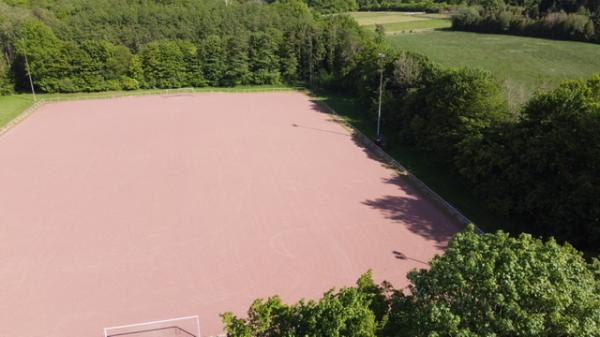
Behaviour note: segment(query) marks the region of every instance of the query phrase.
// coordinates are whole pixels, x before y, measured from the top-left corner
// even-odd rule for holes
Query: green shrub
[[[60,91],[62,87],[72,88],[71,84],[64,85],[59,83],[70,70],[70,66],[63,50],[65,44],[56,37],[52,31],[46,26],[36,21],[29,21],[23,25],[18,35],[15,47],[18,57],[15,61],[22,73],[16,74],[24,79],[27,78],[27,67],[25,63],[25,56],[27,56],[32,79],[37,89],[43,92],[55,92]],[[23,80],[24,83],[29,80]]]

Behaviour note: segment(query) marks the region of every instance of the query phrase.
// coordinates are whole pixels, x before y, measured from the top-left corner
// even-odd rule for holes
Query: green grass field
[[[600,45],[580,42],[551,40],[535,38],[450,31],[434,31],[409,34],[403,34],[387,37],[394,45],[402,49],[413,51],[423,54],[444,66],[453,67],[461,66],[478,67],[491,71],[504,87],[513,107],[517,107],[521,104],[538,89],[545,90],[556,87],[563,80],[587,78],[596,73],[600,73]]]
[[[401,12],[352,12],[348,14],[356,20],[362,26],[373,31],[376,24],[383,24],[386,33],[391,35],[409,31],[428,30],[432,29],[447,28],[452,25],[447,14],[417,14]]]
[[[33,104],[33,99],[31,95],[21,94],[17,94],[19,95],[0,96],[0,129],[7,124],[13,119],[19,115],[20,113]]]

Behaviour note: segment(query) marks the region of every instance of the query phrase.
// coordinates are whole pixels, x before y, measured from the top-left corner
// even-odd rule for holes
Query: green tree
[[[25,56],[27,57],[32,78],[35,86],[40,90],[46,92],[51,92],[60,91],[60,82],[63,78],[65,73],[69,73],[69,65],[63,49],[64,45],[62,41],[58,39],[48,27],[36,21],[29,21],[23,25],[16,43],[16,51],[19,58],[18,63],[18,67],[20,71],[18,80],[23,83],[28,83]]]
[[[251,78],[251,84],[275,84],[279,83],[281,78],[279,70],[279,59],[278,52],[282,37],[280,32],[276,30],[271,29],[265,32],[256,32],[250,35],[249,47]]]
[[[249,83],[249,76],[250,78],[248,55],[248,42],[247,37],[243,34],[235,34],[237,35],[228,36],[225,40],[225,50],[227,50],[225,57],[225,69],[222,80],[222,84],[228,86],[232,86]]]
[[[569,245],[561,246],[553,240],[543,242],[524,233],[516,238],[501,232],[494,234],[476,234],[472,225],[467,230],[456,235],[450,242],[443,256],[433,257],[429,269],[410,272],[408,277],[411,282],[408,296],[398,294],[402,301],[409,301],[410,315],[399,317],[411,327],[407,329],[414,336],[495,336],[499,337],[528,336],[534,337],[575,336],[596,337],[600,328],[600,285],[597,265],[588,264],[582,255]],[[397,336],[405,336],[400,330]]]
[[[133,86],[142,87],[147,87],[144,81],[143,69],[141,60],[140,55],[133,55],[128,71],[128,75],[132,80],[135,85]],[[134,89],[138,89],[136,88],[128,88],[129,90]]]
[[[600,196],[600,139],[598,131],[600,125],[600,75],[586,81],[574,81],[565,83],[553,91],[537,95],[527,104],[518,123],[500,124],[484,133],[482,137],[472,139],[462,147],[457,163],[463,175],[472,181],[482,195],[496,208],[507,214],[527,219],[530,224],[525,229],[539,234],[556,236],[559,240],[567,240],[585,249],[597,249],[600,238],[600,206],[595,202]]]
[[[215,86],[219,86],[222,80],[225,69],[225,66],[223,58],[224,50],[222,39],[216,35],[208,35],[202,42],[198,51],[199,58],[202,63],[203,75],[210,85]]]
[[[279,52],[280,66],[280,72],[283,80],[289,83],[292,83],[297,81],[299,77],[299,62],[298,49],[295,43],[293,35],[294,34],[288,33],[281,43]]]
[[[185,65],[185,72],[183,76],[182,86],[195,87],[202,87],[207,85],[202,72],[202,63],[198,56],[198,49],[192,42],[180,40],[176,42],[183,56],[182,57],[183,64]]]
[[[14,85],[12,81],[10,70],[8,64],[4,58],[0,56],[0,95],[5,95],[11,93],[13,90]]]
[[[79,45],[73,42],[65,42],[65,52],[70,68],[69,78],[62,81],[70,83],[74,86],[69,90],[63,87],[62,91],[88,91],[119,90],[125,87],[123,83],[131,80],[128,76],[129,69],[132,61],[132,56],[129,50],[123,46],[117,46],[107,41],[101,40],[91,40],[83,42]]]
[[[408,117],[406,124],[417,143],[426,148],[431,149],[452,159],[461,143],[472,137],[479,137],[486,128],[507,118],[507,107],[500,88],[488,72],[476,69],[463,68],[454,70],[440,70],[425,79],[422,86],[409,98],[408,108],[412,113]]]
[[[0,1],[0,51],[3,61],[5,61],[9,68],[13,63],[15,61],[16,55],[15,45],[21,31],[24,23],[33,20],[33,15],[29,10],[22,8],[10,6],[2,1]]]
[[[186,56],[189,63],[189,55],[196,55],[196,50],[191,44],[181,41],[162,41],[158,42],[153,42],[143,46],[140,52],[141,58],[140,57],[144,75],[144,86],[152,88],[179,88],[188,85],[191,78],[189,71],[190,66],[186,61]]]

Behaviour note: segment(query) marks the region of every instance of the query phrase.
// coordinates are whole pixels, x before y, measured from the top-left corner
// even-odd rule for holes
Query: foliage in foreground
[[[445,255],[433,257],[429,269],[414,270],[407,275],[411,285],[405,290],[396,290],[384,282],[380,287],[373,282],[370,272],[362,276],[355,287],[327,291],[318,301],[302,301],[287,306],[277,296],[264,300],[256,300],[249,309],[247,318],[239,318],[231,313],[224,313],[223,318],[228,335],[232,337],[285,336],[409,337],[460,336],[471,337],[488,336],[503,337],[526,336],[536,337],[575,336],[588,337],[597,336],[600,329],[600,262],[596,260],[589,264],[582,255],[569,245],[561,246],[552,240],[544,242],[524,233],[517,238],[501,233],[478,235],[472,226],[457,235],[451,240]]]

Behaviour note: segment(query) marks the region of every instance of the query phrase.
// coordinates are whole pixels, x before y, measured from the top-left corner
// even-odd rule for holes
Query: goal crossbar
[[[157,332],[163,330],[177,329],[190,337],[200,337],[200,326],[198,314],[193,316],[188,316],[169,319],[145,322],[103,328],[104,337],[112,337],[153,332]],[[177,325],[177,322],[186,321],[190,321],[193,320],[194,322],[195,333],[188,330]],[[112,333],[109,332],[113,331],[117,331],[120,330],[131,330],[131,331]],[[165,324],[165,326],[160,326],[161,324]],[[134,330],[139,327],[141,329]]]

